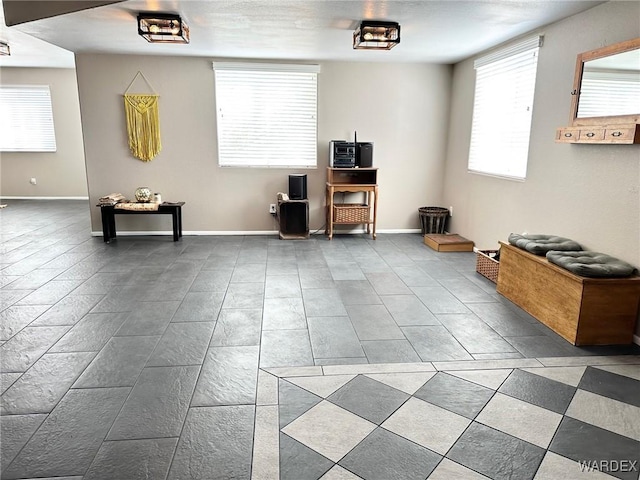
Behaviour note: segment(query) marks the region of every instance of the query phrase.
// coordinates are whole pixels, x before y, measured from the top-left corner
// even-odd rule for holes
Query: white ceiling
[[[74,67],[73,52],[91,52],[150,55],[180,55],[205,57],[298,60],[319,60],[454,63],[513,38],[598,5],[604,1],[570,0],[484,0],[480,1],[438,0],[129,0],[124,2],[7,27],[3,18],[0,27],[0,39],[11,43],[11,57],[0,57],[0,67],[18,66],[39,67]],[[180,13],[191,29],[191,43],[187,45],[150,44],[137,35],[136,16],[139,11],[157,11]],[[395,21],[401,24],[401,43],[391,51],[375,52],[352,49],[352,33],[359,21],[365,19]]]

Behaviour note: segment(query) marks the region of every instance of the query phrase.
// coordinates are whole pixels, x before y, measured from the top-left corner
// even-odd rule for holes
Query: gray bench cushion
[[[545,255],[549,250],[562,251],[579,251],[583,249],[578,243],[572,240],[554,235],[534,234],[517,234],[511,233],[508,238],[509,243],[517,247],[528,251],[537,255]]]
[[[550,262],[562,267],[579,276],[597,278],[618,278],[631,276],[635,271],[635,267],[623,261],[605,254],[588,251],[565,252],[557,251],[548,251],[546,257]]]

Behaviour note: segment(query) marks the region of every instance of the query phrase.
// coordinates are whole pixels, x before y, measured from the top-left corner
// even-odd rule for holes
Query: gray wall
[[[318,168],[305,170],[241,168],[222,168],[217,165],[216,125],[214,95],[214,76],[211,59],[187,57],[163,57],[78,54],[76,60],[90,198],[92,203],[105,194],[117,191],[131,198],[136,187],[145,185],[162,194],[163,200],[188,202],[183,211],[184,232],[263,232],[277,230],[267,206],[274,202],[278,191],[287,191],[288,173],[307,173],[311,230],[324,226],[324,193],[329,140],[350,139],[356,129],[359,140],[374,142],[374,166],[379,168],[380,195],[378,229],[419,229],[417,208],[441,200],[452,68],[441,65],[322,62],[319,77]],[[142,71],[160,97],[160,118],[163,151],[148,164],[135,159],[128,150],[122,95],[138,71]],[[135,224],[119,218],[119,230],[168,230],[167,222],[160,217],[136,217]],[[99,211],[92,209],[92,230],[100,231]],[[149,92],[144,82],[135,81],[133,92]]]
[[[87,197],[87,183],[85,170],[77,84],[74,69],[3,68],[0,77],[0,85],[50,85],[57,148],[57,152],[4,152],[0,153],[0,195],[5,196],[36,197]],[[30,185],[29,180],[33,177],[37,179],[37,185]]]
[[[475,241],[478,248],[494,248],[512,232],[548,233],[569,237],[581,243],[588,249],[608,253],[640,267],[640,145],[571,145],[554,143],[555,128],[568,125],[576,54],[640,36],[640,2],[610,2],[549,26],[541,31],[545,36],[544,46],[540,50],[527,177],[524,183],[466,173],[473,102],[474,74],[472,58],[454,67],[450,132],[447,154],[443,203],[454,206],[452,229]]]

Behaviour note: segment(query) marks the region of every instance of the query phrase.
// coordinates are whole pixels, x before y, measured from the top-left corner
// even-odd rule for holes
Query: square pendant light
[[[354,32],[353,37],[353,49],[389,50],[400,42],[400,25],[395,22],[373,21],[362,21],[358,27]]]
[[[189,43],[189,28],[179,15],[175,14],[159,13],[139,13],[137,18],[138,20],[138,33],[149,42],[154,43]]]
[[[10,47],[8,43],[1,41],[0,42],[0,56],[10,56]]]

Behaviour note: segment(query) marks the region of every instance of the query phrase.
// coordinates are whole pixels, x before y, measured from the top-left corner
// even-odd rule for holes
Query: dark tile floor
[[[628,400],[638,383],[639,347],[576,348],[495,293],[495,285],[475,273],[475,255],[468,253],[438,254],[424,246],[419,235],[379,235],[376,242],[362,236],[314,237],[306,241],[281,241],[269,236],[186,237],[175,243],[168,237],[121,237],[109,245],[90,235],[88,202],[4,200],[8,207],[0,211],[0,465],[3,479],[62,477],[76,480],[146,478],[154,479],[343,478],[412,478],[402,469],[411,466],[420,478],[468,478],[504,478],[504,469],[480,446],[508,444],[518,459],[510,478],[525,478],[590,452],[591,445],[571,453],[570,437],[580,431],[599,439],[593,427],[612,432],[621,452],[638,447],[638,404]],[[583,368],[579,382],[567,389],[565,381],[555,382],[543,404],[532,385],[544,384],[545,377],[523,369],[544,368],[558,375],[568,368]],[[349,426],[346,442],[326,453],[326,439],[307,440],[317,430],[316,421]],[[440,439],[423,441],[419,427],[414,433],[407,418],[430,414],[444,422]],[[533,411],[547,429],[538,435],[522,433],[531,420],[495,414],[511,409]],[[316,469],[304,476],[291,477],[289,467],[302,457],[301,448],[310,449]],[[455,371],[480,370],[490,377],[496,369],[508,371],[500,383],[456,376]],[[431,372],[414,390],[400,387],[392,376]],[[625,405],[610,423],[599,424],[593,411]],[[322,383],[320,390],[290,382],[291,376]],[[363,411],[358,406],[370,396],[379,402]],[[467,468],[457,477],[446,474]],[[604,451],[593,459],[609,459]],[[594,391],[594,384],[609,386]],[[516,432],[508,424],[522,425]]]

